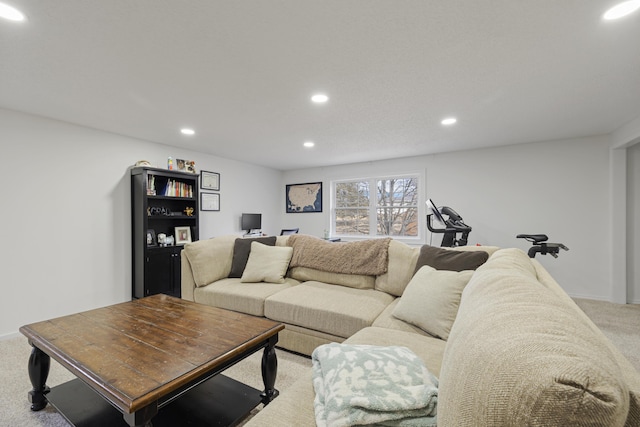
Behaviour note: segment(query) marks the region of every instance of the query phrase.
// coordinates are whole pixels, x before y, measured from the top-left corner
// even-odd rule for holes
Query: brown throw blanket
[[[287,245],[294,247],[290,267],[305,267],[335,273],[355,274],[376,276],[386,273],[388,265],[388,249],[391,238],[373,239],[354,242],[329,242],[312,236],[295,234],[289,237]]]

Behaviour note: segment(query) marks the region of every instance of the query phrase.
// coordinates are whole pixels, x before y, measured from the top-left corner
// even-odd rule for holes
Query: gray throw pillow
[[[439,270],[461,271],[468,270],[474,270],[486,262],[489,256],[488,253],[482,250],[474,251],[459,251],[430,246],[431,245],[423,245],[420,250],[416,266],[414,273],[418,271],[422,266],[427,265]]]
[[[248,238],[240,238],[236,239],[234,246],[233,256],[231,270],[228,277],[231,278],[241,278],[247,263],[251,249],[251,242],[258,242],[270,246],[275,246],[276,236],[272,236],[270,237]]]

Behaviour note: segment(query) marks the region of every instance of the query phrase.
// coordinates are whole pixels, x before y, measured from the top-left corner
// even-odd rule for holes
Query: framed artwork
[[[181,227],[175,227],[175,243],[178,244],[182,244],[189,243],[192,241],[191,236],[191,231],[189,226],[185,226]]]
[[[294,184],[286,185],[286,213],[299,213],[322,212],[322,182],[313,182],[315,183]]]
[[[220,211],[220,194],[214,193],[201,193],[201,211]]]
[[[146,243],[148,247],[153,247],[157,246],[157,240],[155,231],[152,229],[148,229],[146,235]]]
[[[211,172],[202,170],[200,176],[200,183],[201,189],[217,191],[220,191],[220,174],[215,172]]]

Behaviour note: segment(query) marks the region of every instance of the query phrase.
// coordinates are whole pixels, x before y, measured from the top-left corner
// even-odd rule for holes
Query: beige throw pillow
[[[231,268],[234,245],[237,236],[231,235],[227,236],[222,236],[186,244],[183,250],[190,264],[195,283],[197,287],[202,287],[228,276]]]
[[[463,289],[467,285],[474,271],[468,270],[459,272],[443,270],[437,270],[429,266],[423,266],[416,273],[409,283],[392,314],[395,317],[418,327],[433,336],[446,340],[456,317]]]
[[[252,242],[248,260],[240,281],[253,283],[258,282],[281,283],[285,282],[284,277],[287,271],[293,251],[293,247],[286,247],[270,246],[257,242]]]

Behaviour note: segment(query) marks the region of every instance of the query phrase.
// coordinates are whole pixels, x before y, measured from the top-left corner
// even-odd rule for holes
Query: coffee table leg
[[[44,408],[47,404],[46,394],[50,391],[50,387],[46,386],[46,381],[49,373],[50,365],[50,356],[45,353],[34,345],[28,362],[28,371],[33,390],[28,393],[28,399],[31,404],[31,411],[38,411]]]
[[[277,341],[277,335],[269,340],[269,344],[265,347],[262,359],[262,363],[261,367],[263,380],[265,388],[264,392],[261,395],[263,404],[266,405],[272,401],[280,393],[274,387],[277,374],[277,360],[275,348],[275,344]]]

